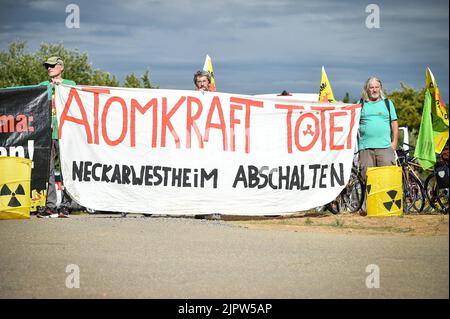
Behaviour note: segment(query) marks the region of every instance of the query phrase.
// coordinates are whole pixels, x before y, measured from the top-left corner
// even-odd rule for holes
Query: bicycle
[[[325,205],[325,208],[329,210],[331,213],[336,214],[346,211],[353,213],[358,212],[361,208],[364,200],[365,194],[365,185],[359,170],[358,165],[353,165],[350,178],[346,186],[338,196],[335,200]]]
[[[421,213],[425,207],[426,197],[424,187],[422,182],[417,171],[420,166],[416,163],[414,158],[409,156],[409,151],[400,149],[396,150],[397,158],[397,162],[402,168],[402,181],[403,201],[403,205],[405,214],[413,213]],[[403,144],[413,149],[411,145],[405,143]]]
[[[448,160],[443,159],[442,155],[440,160],[425,181],[425,189],[426,195],[430,204],[432,208],[441,213],[448,214],[449,212],[449,169]]]

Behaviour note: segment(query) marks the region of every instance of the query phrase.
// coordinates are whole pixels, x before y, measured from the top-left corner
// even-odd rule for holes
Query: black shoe
[[[70,211],[67,207],[61,207],[59,211],[58,218],[65,218],[69,217]]]
[[[58,217],[58,213],[54,209],[50,208],[47,207],[44,211],[40,212],[36,215],[38,219],[39,218],[56,218]]]

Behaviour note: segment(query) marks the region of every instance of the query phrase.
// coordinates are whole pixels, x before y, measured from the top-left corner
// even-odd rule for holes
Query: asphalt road
[[[60,219],[0,220],[0,298],[225,298],[426,298],[449,298],[449,235],[435,237],[308,233],[272,230],[257,230],[231,225],[223,221],[212,221],[183,218],[144,217],[134,214],[122,219],[117,215],[84,215]],[[366,282],[367,276],[376,276],[379,269],[379,288],[368,288]],[[376,265],[371,272],[366,272],[367,265]]]

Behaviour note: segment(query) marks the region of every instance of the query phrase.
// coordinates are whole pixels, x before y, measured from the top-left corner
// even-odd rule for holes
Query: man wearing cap
[[[56,156],[59,156],[58,131],[58,126],[56,114],[54,95],[55,89],[55,85],[63,84],[72,85],[76,85],[75,81],[63,79],[62,74],[64,70],[64,63],[62,59],[56,55],[47,59],[43,64],[48,73],[49,79],[50,80],[39,83],[39,85],[45,85],[51,88],[52,95],[51,97],[52,101],[51,105],[52,111],[52,120],[51,124],[52,130],[52,141],[50,163],[50,173],[48,186],[46,206],[45,210],[38,213],[36,217],[43,218],[68,217],[69,211],[68,207],[70,205],[68,196],[63,190],[60,212],[57,211],[57,199],[55,181],[55,169],[54,165]]]

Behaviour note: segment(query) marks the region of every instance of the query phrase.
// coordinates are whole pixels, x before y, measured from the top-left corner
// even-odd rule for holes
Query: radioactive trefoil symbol
[[[8,204],[9,207],[18,207],[22,206],[22,205],[16,197],[16,195],[25,195],[25,192],[23,187],[20,183],[17,187],[15,191],[16,192],[12,192],[9,187],[5,184],[1,189],[0,192],[0,196],[11,196],[11,198]]]
[[[395,198],[398,192],[395,190],[391,190],[387,192],[387,193],[391,199],[390,201],[386,202],[383,203],[384,207],[390,212],[394,204],[400,209],[401,208],[402,200],[400,199],[396,200]]]
[[[308,134],[312,136],[314,136],[314,131],[312,129],[312,125],[308,124],[307,125],[307,129],[303,131],[303,134],[306,136]]]

